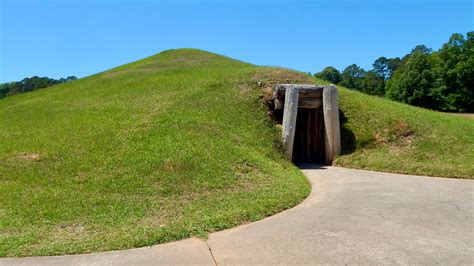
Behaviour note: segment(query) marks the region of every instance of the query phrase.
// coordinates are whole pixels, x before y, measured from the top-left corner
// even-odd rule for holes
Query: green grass
[[[206,233],[260,219],[288,208],[302,201],[310,192],[309,183],[297,169],[283,158],[276,143],[280,133],[267,116],[264,105],[258,99],[259,91],[251,87],[251,79],[258,67],[209,53],[187,49],[167,51],[152,57],[83,79],[42,90],[6,98],[0,101],[0,252],[0,256],[15,256],[68,254],[139,247],[194,236],[206,237]]]
[[[474,179],[474,120],[470,118],[432,111],[403,104],[377,97],[373,97],[340,87],[340,107],[347,119],[343,127],[346,134],[346,141],[351,132],[355,137],[355,150],[347,149],[345,154],[336,159],[335,165],[347,167],[410,174]]]
[[[278,68],[258,67],[217,55],[192,49],[169,51],[89,77],[46,89],[5,98],[0,103],[0,256],[15,256],[71,254],[145,246],[194,236],[205,237],[210,232],[257,220],[295,205],[309,194],[310,186],[300,171],[282,157],[279,128],[268,117],[263,101],[273,83],[320,82],[302,73]],[[345,154],[335,160],[335,165],[404,173],[466,178],[474,177],[474,120],[420,109],[340,88],[340,106],[348,121],[343,126]],[[263,90],[256,87],[257,81],[263,82]]]

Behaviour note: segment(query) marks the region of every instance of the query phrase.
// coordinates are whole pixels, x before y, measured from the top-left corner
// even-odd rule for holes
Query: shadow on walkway
[[[299,163],[295,165],[302,170],[321,170],[328,169],[327,166],[318,164],[310,163]]]

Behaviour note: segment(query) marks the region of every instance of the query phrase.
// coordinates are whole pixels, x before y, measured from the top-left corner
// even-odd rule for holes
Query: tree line
[[[437,52],[423,45],[418,45],[408,54],[401,58],[393,58],[379,57],[372,65],[372,69],[367,71],[355,64],[350,65],[341,72],[335,68],[330,66],[313,75],[318,78],[372,95],[380,96],[401,102],[435,110],[451,112],[474,112],[474,30],[466,34],[466,38],[461,34],[453,34],[448,41]]]
[[[8,96],[27,92],[52,86],[58,84],[78,79],[74,76],[70,76],[66,78],[55,79],[46,77],[33,76],[29,78],[24,78],[23,80],[16,82],[9,82],[0,84],[0,99]]]

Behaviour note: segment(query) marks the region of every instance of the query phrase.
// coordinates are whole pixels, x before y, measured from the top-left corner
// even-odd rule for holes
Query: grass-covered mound
[[[143,246],[184,238],[234,226],[245,222],[257,220],[295,205],[309,193],[310,187],[303,175],[290,163],[283,158],[279,147],[280,131],[271,120],[261,98],[267,99],[273,83],[324,83],[303,73],[277,68],[259,67],[198,50],[183,49],[169,51],[83,79],[45,89],[0,100],[0,256],[69,254]],[[348,90],[339,87],[344,154],[335,161],[335,165],[393,172],[465,178],[474,178],[474,119],[429,111]]]
[[[258,67],[217,55],[195,50],[186,49],[168,51],[97,75],[42,90],[6,98],[0,101],[0,256],[14,256],[67,254],[137,247],[184,238],[194,235],[203,236],[209,232],[260,219],[295,205],[308,195],[310,187],[304,176],[292,164],[285,160],[276,144],[280,134],[267,115],[264,105],[258,99],[259,93],[252,80]]]

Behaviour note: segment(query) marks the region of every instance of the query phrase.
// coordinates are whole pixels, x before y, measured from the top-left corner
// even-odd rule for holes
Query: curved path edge
[[[259,221],[210,234],[207,241],[194,238],[148,247],[88,254],[42,257],[10,258],[0,259],[0,265],[177,265],[190,264],[197,265],[260,264],[408,264],[473,264],[474,257],[474,180],[465,180],[394,174],[334,167],[321,167],[314,165],[303,165],[302,170],[312,184],[312,190],[310,196],[297,206]]]

